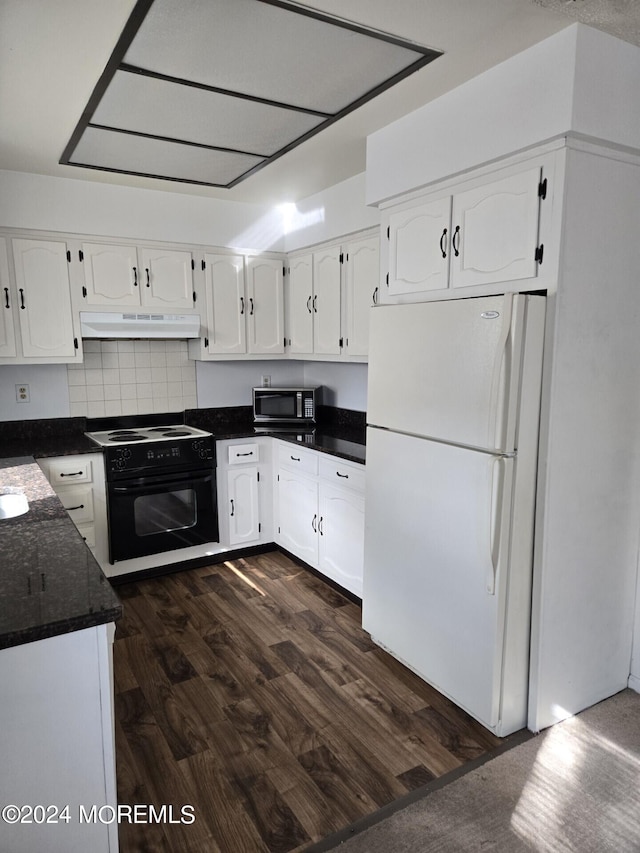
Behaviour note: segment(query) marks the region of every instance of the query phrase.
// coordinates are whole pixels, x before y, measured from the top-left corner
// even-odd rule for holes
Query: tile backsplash
[[[67,378],[69,389],[70,416],[97,417],[158,412],[173,412],[197,407],[195,362],[188,359],[188,342],[181,340],[84,340],[84,363],[67,365]]]

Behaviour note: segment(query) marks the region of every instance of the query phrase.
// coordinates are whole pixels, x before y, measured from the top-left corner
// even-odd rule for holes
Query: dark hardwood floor
[[[183,805],[193,806],[194,823],[120,824],[121,852],[250,853],[298,851],[494,748],[502,742],[372,643],[360,626],[360,608],[289,558],[276,552],[118,587],[125,613],[117,628],[114,653],[117,769],[119,803],[174,806],[169,816],[179,822]]]

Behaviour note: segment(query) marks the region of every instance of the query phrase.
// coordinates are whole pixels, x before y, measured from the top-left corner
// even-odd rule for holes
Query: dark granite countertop
[[[32,456],[0,459],[0,489],[11,488],[23,491],[29,502],[29,512],[14,518],[0,520],[0,648],[5,648],[114,621],[122,615],[122,607],[115,592]]]

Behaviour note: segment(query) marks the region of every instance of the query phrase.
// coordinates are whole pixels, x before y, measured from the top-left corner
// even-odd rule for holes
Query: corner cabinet
[[[59,363],[79,361],[81,356],[77,318],[72,309],[69,271],[70,253],[65,241],[25,239],[14,238],[9,241],[2,238],[0,242],[0,285],[2,289],[2,321],[0,325],[0,363]]]
[[[205,276],[206,323],[203,322],[203,338],[189,343],[190,357],[198,360],[281,356],[284,352],[284,271],[282,259],[253,257],[220,253],[216,254],[205,254],[202,264]]]
[[[382,219],[387,243],[387,269],[381,286],[384,298],[442,291],[452,294],[456,289],[515,282],[520,290],[523,282],[528,281],[528,286],[535,286],[544,256],[544,243],[541,237],[541,217],[548,191],[547,164],[540,157],[537,162],[508,168],[458,185],[453,192],[437,193],[403,202],[387,209]]]
[[[346,242],[318,247],[311,252],[292,255],[289,260],[285,291],[287,353],[291,356],[308,356],[323,360],[349,360],[366,361],[368,350],[369,309],[377,301],[379,272],[379,235],[358,237]]]
[[[290,442],[276,441],[275,526],[277,543],[336,583],[361,598],[364,555],[364,466],[311,450],[301,448]]]

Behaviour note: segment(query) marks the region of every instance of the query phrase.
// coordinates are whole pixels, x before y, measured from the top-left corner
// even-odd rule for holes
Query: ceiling
[[[59,162],[122,33],[137,0],[0,0],[0,169],[36,173],[264,204],[297,201],[365,170],[365,136],[568,25],[579,19],[640,45],[640,4],[633,0],[413,0],[315,0],[298,6],[335,16],[444,54],[288,151],[230,189],[156,179],[63,165]],[[274,55],[292,49],[280,41],[277,27],[261,34]],[[239,42],[238,53],[246,53],[248,66],[252,55],[251,44]],[[178,7],[188,7],[195,0],[174,0]]]

